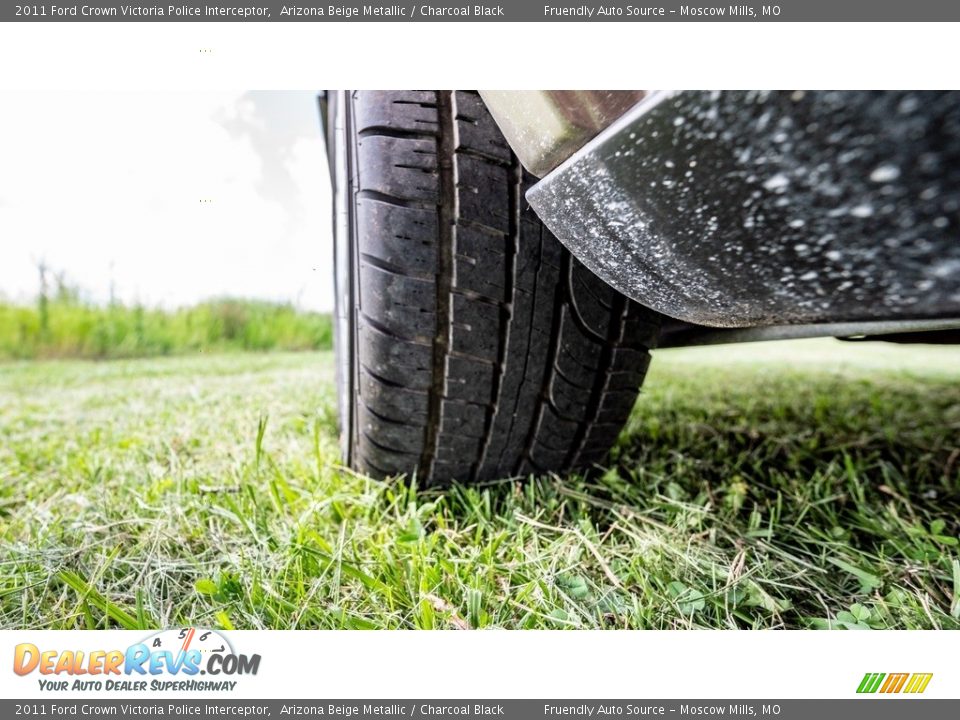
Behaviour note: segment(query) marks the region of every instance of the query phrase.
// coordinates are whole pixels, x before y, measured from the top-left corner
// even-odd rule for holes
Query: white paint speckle
[[[885,183],[897,180],[900,176],[900,169],[896,165],[890,164],[882,164],[874,169],[871,173],[869,177],[872,182],[879,183]]]
[[[942,261],[933,266],[931,274],[935,277],[940,278],[947,278],[960,274],[960,260],[951,259],[949,260]]]
[[[789,179],[784,173],[777,173],[766,180],[763,184],[764,188],[770,191],[779,191],[785,189],[789,184]]]

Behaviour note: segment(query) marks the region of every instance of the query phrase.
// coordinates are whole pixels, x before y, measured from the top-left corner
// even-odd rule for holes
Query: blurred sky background
[[[172,307],[224,295],[293,302],[303,309],[330,310],[333,302],[330,186],[315,92],[166,93],[144,92],[96,93],[13,93],[0,93],[0,297],[28,302],[38,294],[38,263],[42,261],[81,288],[91,301],[108,302],[112,284],[117,300]]]

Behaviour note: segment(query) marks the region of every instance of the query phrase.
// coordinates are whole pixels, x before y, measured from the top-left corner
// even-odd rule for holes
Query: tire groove
[[[571,311],[571,316],[575,324],[585,335],[590,340],[595,344],[602,347],[608,343],[608,339],[593,329],[588,325],[580,311],[578,302],[574,291],[573,282],[573,268],[571,268],[571,276],[567,279],[569,296],[569,304]],[[615,305],[609,308],[610,315],[616,312],[618,307],[617,302],[621,296],[618,296],[614,301]]]
[[[455,357],[468,360],[486,365],[494,365],[495,361],[485,357],[477,356],[461,350],[452,350],[448,352],[448,357]]]
[[[419,426],[412,423],[407,419],[400,420],[393,418],[391,418],[372,408],[366,400],[361,398],[360,400],[366,411],[378,420],[384,423],[400,426],[418,428]]]
[[[531,293],[530,321],[527,328],[526,349],[523,359],[523,363],[520,373],[521,380],[518,384],[510,419],[510,423],[504,437],[504,441],[497,460],[497,473],[501,472],[504,462],[504,456],[509,445],[509,440],[514,430],[520,401],[526,381],[526,377],[530,356],[530,348],[533,336],[536,306],[535,301],[540,277],[543,267],[543,229],[541,225],[538,235],[538,249],[535,256],[537,263]]]
[[[392,275],[404,278],[428,282],[434,282],[435,276],[431,273],[417,273],[401,267],[368,252],[360,252],[360,259],[367,265]]]
[[[614,300],[613,315],[615,319],[610,325],[606,341],[603,345],[590,398],[584,416],[581,420],[565,460],[565,466],[576,466],[584,447],[589,428],[594,425],[599,415],[609,382],[615,349],[619,346],[629,305],[623,296],[617,295]],[[578,324],[585,325],[585,321],[580,317],[575,302],[571,301],[572,312]],[[571,299],[573,298],[573,277],[572,270],[568,282]]]
[[[590,393],[593,389],[593,385],[586,386],[572,379],[560,368],[558,364],[555,364],[554,371],[558,376],[571,386],[577,389],[584,390]],[[591,372],[595,372],[597,370],[592,368]]]
[[[502,229],[468,218],[460,218],[459,223],[462,227],[467,227],[472,228],[496,238],[504,238],[504,233]]]
[[[418,471],[426,481],[430,482],[440,441],[442,414],[446,383],[446,361],[451,342],[451,289],[455,284],[456,231],[459,212],[458,182],[456,156],[458,141],[456,118],[456,99],[453,91],[437,91],[438,128],[437,145],[437,161],[439,176],[437,265],[436,296],[436,334],[434,339],[432,377],[428,403],[428,421],[425,429],[424,444]]]
[[[436,210],[438,206],[434,203],[423,201],[404,198],[369,188],[364,188],[357,191],[356,196],[359,200],[368,200],[404,208],[426,210]]]
[[[364,429],[362,433],[369,443],[382,451],[392,453],[397,455],[410,456],[416,454],[405,450],[394,448],[377,441]]]
[[[462,155],[466,155],[486,161],[491,164],[507,169],[512,169],[513,162],[480,149],[471,147],[460,147],[457,152]]]
[[[570,254],[565,248],[561,252],[561,260],[560,279],[557,283],[554,293],[554,308],[551,326],[551,332],[547,355],[547,364],[543,379],[535,413],[525,442],[523,451],[517,461],[513,473],[518,474],[525,461],[532,462],[531,454],[543,419],[544,410],[551,397],[551,388],[554,377],[554,370],[560,336],[566,285],[562,280],[563,276],[569,273],[570,263]],[[561,470],[566,468],[557,468]]]
[[[358,131],[357,136],[363,139],[373,137],[379,137],[405,139],[417,139],[435,141],[438,133],[425,130],[417,130],[384,126],[378,125],[368,126]]]
[[[427,393],[427,391],[409,387],[397,382],[384,377],[380,375],[361,362],[359,365],[362,370],[374,380],[384,386],[422,395]]]
[[[468,300],[490,306],[502,311],[509,308],[509,303],[504,301],[495,299],[472,290],[461,288],[453,288],[452,293],[457,296],[462,297]],[[505,290],[506,295],[510,288],[510,281],[508,278]]]
[[[428,338],[410,337],[401,335],[377,319],[372,317],[361,310],[359,314],[370,328],[390,338],[395,341],[415,345],[428,347],[432,346]]]
[[[471,482],[476,482],[480,471],[484,465],[491,442],[494,423],[500,408],[502,387],[509,347],[509,340],[513,317],[513,307],[512,303],[517,273],[516,266],[519,247],[521,221],[520,217],[523,171],[516,156],[512,156],[508,201],[509,207],[508,212],[510,225],[506,245],[506,252],[504,266],[504,302],[500,303],[497,359],[494,369],[494,376],[490,404],[486,415],[482,443],[478,457],[471,470]]]

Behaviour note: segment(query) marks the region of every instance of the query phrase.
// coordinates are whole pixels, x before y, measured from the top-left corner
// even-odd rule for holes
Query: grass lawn
[[[585,479],[556,477],[443,492],[374,481],[338,468],[331,353],[226,355],[110,362],[54,361],[0,364],[0,626],[7,628],[157,627],[191,623],[221,628],[959,628],[960,613],[960,349],[805,341],[657,352],[647,386],[606,470]]]

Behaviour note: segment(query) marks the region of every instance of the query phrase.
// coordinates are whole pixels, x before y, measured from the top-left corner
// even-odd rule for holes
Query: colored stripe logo
[[[933,673],[871,673],[867,672],[864,676],[856,692],[860,694],[872,694],[876,693],[887,694],[903,693],[908,694],[919,694],[924,692],[933,677]]]

